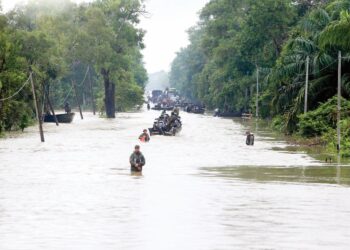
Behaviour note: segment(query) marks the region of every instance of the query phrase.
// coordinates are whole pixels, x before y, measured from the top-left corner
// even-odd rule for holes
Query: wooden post
[[[90,89],[91,99],[92,105],[93,115],[96,115],[96,109],[94,97],[93,85],[91,77],[91,73],[90,68],[89,66],[89,81]]]
[[[35,109],[36,111],[36,115],[39,125],[39,132],[40,134],[41,142],[45,142],[44,133],[43,131],[42,118],[41,112],[39,110],[37,99],[36,97],[35,86],[32,75],[32,71],[30,74],[30,78],[32,89],[33,96]]]
[[[248,104],[247,106],[248,102],[248,88],[245,88],[245,99],[244,104],[245,102],[244,106],[245,104],[245,112],[248,112]]]
[[[341,126],[340,122],[341,118],[341,82],[342,78],[341,76],[341,72],[342,56],[341,51],[339,51],[338,56],[338,91],[337,110],[337,149],[339,153],[341,149]]]
[[[56,125],[59,126],[59,123],[56,115],[51,102],[50,99],[49,95],[49,91],[47,88],[47,91],[44,84],[43,88],[44,86],[44,92],[46,96],[47,102],[54,118]]]
[[[308,96],[309,80],[309,68],[310,58],[311,57],[307,56],[306,63],[306,78],[305,91],[305,95],[304,102],[305,100],[304,107],[304,113],[306,114],[308,110]]]
[[[256,118],[259,118],[259,69],[257,65],[256,75],[257,73],[256,78],[257,76],[256,92]]]
[[[81,107],[77,93],[77,91],[76,86],[74,81],[72,81],[72,84],[74,89],[76,102],[78,106],[80,114],[82,120],[84,119]]]

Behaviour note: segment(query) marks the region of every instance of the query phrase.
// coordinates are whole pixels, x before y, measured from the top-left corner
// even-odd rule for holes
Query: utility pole
[[[94,97],[93,85],[91,77],[91,72],[89,67],[89,76],[88,74],[89,79],[90,91],[91,97],[91,101],[93,113],[93,115],[96,115],[96,109]]]
[[[307,56],[306,61],[306,77],[305,92],[305,96],[304,113],[306,114],[308,111],[308,96],[309,80],[309,70],[310,58],[311,57]]]
[[[260,117],[259,116],[259,69],[257,65],[256,75],[257,79],[256,92],[256,118]]]
[[[43,90],[47,100],[47,104],[48,104],[54,118],[56,125],[57,126],[59,126],[59,123],[53,107],[50,99],[49,89],[47,88],[46,87],[44,83],[43,85]]]
[[[341,116],[341,79],[342,81],[341,74],[342,55],[340,50],[338,53],[338,91],[337,110],[337,149],[339,153],[341,149],[341,126],[340,122]]]
[[[245,104],[245,112],[248,112],[248,104],[247,106],[248,102],[248,88],[246,88],[245,91],[245,99],[244,104],[245,102],[244,106]]]
[[[30,78],[32,89],[34,104],[36,112],[36,116],[39,124],[39,130],[41,141],[41,142],[45,142],[44,133],[43,131],[42,118],[41,112],[39,111],[37,99],[36,97],[35,86],[32,75],[33,74],[31,71],[30,76]]]
[[[72,82],[72,83],[75,94],[75,99],[79,109],[80,115],[82,120],[84,119],[81,107],[77,93],[77,90],[76,85],[73,79]]]

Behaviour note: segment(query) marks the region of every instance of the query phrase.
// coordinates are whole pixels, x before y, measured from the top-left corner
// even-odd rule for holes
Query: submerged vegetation
[[[0,131],[16,129],[23,129],[29,125],[34,116],[33,100],[31,86],[27,80],[32,71],[41,110],[45,112],[45,90],[49,93],[54,106],[59,109],[63,109],[65,101],[76,104],[72,88],[72,82],[76,82],[78,101],[90,109],[95,102],[99,105],[99,110],[106,112],[107,117],[114,118],[116,110],[126,110],[143,103],[143,95],[147,74],[143,64],[141,51],[144,47],[143,43],[144,31],[136,27],[139,22],[140,15],[145,13],[143,1],[135,0],[98,0],[88,3],[76,4],[68,0],[57,1],[49,0],[30,1],[25,5],[18,6],[7,14],[0,14]]]
[[[171,84],[187,96],[204,102],[208,107],[229,109],[236,112],[256,112],[256,103],[259,103],[259,117],[273,119],[273,125],[286,134],[299,134],[303,136],[324,136],[331,146],[334,142],[336,109],[334,96],[337,92],[338,51],[342,51],[342,93],[343,99],[342,126],[344,152],[348,149],[349,139],[349,103],[344,101],[350,97],[350,0],[323,0],[315,1],[293,0],[266,0],[262,1],[246,0],[211,0],[201,11],[199,24],[189,30],[190,44],[179,52],[172,64],[170,75]],[[309,71],[308,114],[304,115],[304,106],[307,58],[310,58]],[[258,77],[260,90],[258,96],[256,85]]]

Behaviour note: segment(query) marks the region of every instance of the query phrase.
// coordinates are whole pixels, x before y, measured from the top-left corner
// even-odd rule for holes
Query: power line
[[[337,61],[338,60],[334,60],[333,62],[323,68],[319,70],[315,73],[309,74],[309,76],[315,76],[321,72],[327,69],[331,66],[335,64]],[[295,74],[300,77],[304,77],[307,75],[305,74],[299,73],[301,74]]]
[[[86,71],[85,74],[85,75],[82,81],[79,85],[76,86],[80,87],[83,86],[86,80],[88,74],[90,70],[90,66],[88,66]],[[73,90],[73,86],[71,86],[71,87],[63,102],[62,104],[61,102],[61,106],[65,104]]]
[[[90,67],[88,66],[84,77],[81,83],[76,86],[80,87],[84,85],[82,84],[84,84],[87,77],[87,75],[90,69]]]
[[[29,82],[30,78],[32,75],[32,73],[30,73],[30,75],[27,80],[15,93],[8,97],[0,99],[0,101],[6,101],[11,99],[18,95],[24,88]]]

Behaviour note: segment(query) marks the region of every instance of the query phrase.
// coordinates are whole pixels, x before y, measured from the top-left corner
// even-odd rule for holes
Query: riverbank
[[[257,122],[258,121],[254,119],[250,120],[243,120],[239,118],[235,118],[234,121],[244,126],[248,132],[248,130],[254,132],[258,137],[264,137],[268,136],[272,140],[282,141],[286,143],[286,146],[282,147],[274,147],[273,150],[284,150],[292,152],[304,152],[316,159],[323,162],[339,162],[339,158],[335,147],[333,150],[329,143],[322,137],[317,137],[307,138],[297,134],[291,135],[287,135],[276,129],[272,126],[271,120],[267,120],[261,119]],[[341,163],[350,163],[350,157],[341,157]]]

